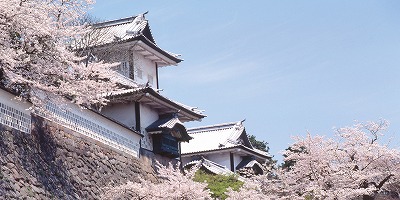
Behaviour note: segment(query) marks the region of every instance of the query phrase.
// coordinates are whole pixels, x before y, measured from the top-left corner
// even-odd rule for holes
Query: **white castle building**
[[[62,107],[50,102],[46,105],[47,114],[38,114],[48,119],[118,150],[139,157],[173,160],[181,159],[182,163],[188,165],[200,162],[207,166],[215,173],[219,170],[234,172],[242,167],[251,168],[260,173],[261,164],[270,157],[267,153],[253,148],[248,139],[242,122],[231,123],[195,128],[187,130],[184,123],[191,121],[198,121],[205,117],[200,109],[179,103],[164,96],[159,91],[159,68],[176,65],[181,62],[180,56],[161,49],[156,43],[144,13],[136,16],[94,24],[92,32],[88,33],[82,40],[74,44],[76,48],[90,56],[91,59],[98,59],[106,62],[121,63],[116,69],[120,74],[115,78],[127,89],[122,91],[106,94],[111,102],[100,110],[94,108],[82,109],[71,102]],[[15,100],[13,94],[3,88],[0,92],[0,123],[30,134],[31,126],[31,114],[28,108],[32,105]]]

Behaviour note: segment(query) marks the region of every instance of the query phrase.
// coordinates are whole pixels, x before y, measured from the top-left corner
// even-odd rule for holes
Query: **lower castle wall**
[[[140,178],[156,181],[153,168],[150,163],[114,149],[94,140],[36,116],[32,116],[32,129],[31,134],[24,133],[0,124],[0,197],[8,199],[100,199],[105,187],[121,185],[128,181],[136,181]]]
[[[158,163],[165,166],[171,165],[175,167],[179,167],[180,163],[180,161],[177,157],[177,159],[173,158],[170,158],[153,153],[153,152],[146,149],[142,148],[140,152],[140,159],[144,161],[142,162],[151,163],[154,169],[155,166],[156,168],[157,163]]]

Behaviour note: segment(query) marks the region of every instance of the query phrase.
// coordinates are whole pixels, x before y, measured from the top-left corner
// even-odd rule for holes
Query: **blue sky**
[[[280,151],[286,148],[293,142],[290,136],[303,135],[307,133],[332,136],[334,127],[340,127],[354,124],[354,120],[361,121],[377,120],[383,118],[392,122],[385,138],[391,139],[391,146],[398,148],[400,124],[400,1],[394,0],[340,0],[276,1],[264,0],[242,1],[221,1],[177,0],[162,1],[148,0],[144,1],[128,0],[98,0],[90,13],[98,18],[106,20],[122,18],[149,11],[146,15],[157,43],[162,49],[181,54],[184,61],[176,67],[167,67],[160,70],[160,88],[164,89],[162,94],[180,102],[206,110],[207,117],[201,122],[188,123],[190,127],[244,120],[247,132],[254,135],[261,140],[267,141],[275,158],[281,160]]]

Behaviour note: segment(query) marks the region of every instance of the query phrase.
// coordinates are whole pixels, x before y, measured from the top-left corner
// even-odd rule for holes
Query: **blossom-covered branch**
[[[189,200],[194,199],[211,199],[210,191],[206,189],[207,185],[206,183],[201,183],[193,181],[195,170],[190,170],[183,173],[178,169],[172,165],[164,166],[158,163],[156,165],[157,169],[158,177],[159,182],[154,183],[148,180],[141,179],[137,183],[133,182],[128,182],[125,184],[117,187],[113,187],[107,188],[104,197],[103,195],[103,199],[119,199],[124,198],[149,200],[158,199],[174,200],[179,199],[185,199]]]
[[[85,27],[76,25],[76,21],[86,10],[93,1],[87,0],[11,0],[0,2],[0,67],[1,85],[19,94],[22,98],[30,100],[36,106],[40,106],[46,98],[56,99],[65,97],[69,98],[79,105],[86,104],[104,104],[108,101],[100,94],[117,90],[117,85],[111,78],[115,72],[111,69],[112,65],[100,62],[92,62],[87,65],[83,62],[85,58],[78,56],[67,46],[76,38],[87,32]]]

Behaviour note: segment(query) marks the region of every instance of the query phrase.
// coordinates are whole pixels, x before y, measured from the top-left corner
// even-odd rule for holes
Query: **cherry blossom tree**
[[[309,133],[305,138],[297,137],[295,143],[290,147],[294,150],[285,152],[287,161],[292,160],[294,164],[288,171],[284,171],[280,175],[281,181],[291,189],[293,195],[303,197],[312,197],[316,199],[353,199],[357,197],[362,197],[365,199],[370,199],[376,194],[382,192],[389,192],[398,186],[400,170],[400,155],[399,151],[378,143],[383,131],[388,127],[388,122],[384,120],[377,122],[360,123],[353,126],[338,129],[335,139],[326,138],[321,136],[311,136]]]
[[[263,175],[243,179],[244,185],[237,192],[231,189],[226,193],[229,199],[335,199],[372,199],[376,197],[388,199],[398,199],[400,187],[400,152],[396,149],[392,149],[385,145],[379,144],[382,136],[388,125],[388,121],[382,120],[378,122],[359,123],[352,126],[338,129],[334,138],[328,138],[309,134],[305,137],[297,137],[295,142],[285,153],[285,161],[293,161],[289,168],[274,169],[275,176]],[[140,183],[130,183],[113,189],[106,193],[111,197],[128,193],[135,199],[184,199],[188,198],[197,199],[210,198],[209,191],[204,190],[206,184],[192,182],[193,172],[188,174],[184,175],[170,167],[163,167],[159,168],[160,176],[160,183],[151,183],[144,180]],[[188,196],[191,192],[193,196]]]
[[[249,179],[250,180],[246,180],[244,185],[237,191],[233,190],[232,188],[228,188],[228,192],[226,192],[227,196],[228,196],[227,200],[248,200],[252,199],[256,200],[260,199],[272,199],[270,198],[266,198],[266,195],[264,195],[260,187],[260,186],[261,185],[256,182],[254,182]]]
[[[295,199],[299,197],[291,198],[286,195],[290,193],[286,191],[287,187],[283,187],[282,182],[277,179],[272,179],[266,175],[258,175],[260,176],[255,176],[248,179],[244,179],[244,184],[238,191],[234,191],[230,187],[226,193],[228,197],[227,200],[261,200],[268,199],[272,200],[283,199]]]
[[[245,183],[239,190],[235,191],[229,188],[226,194],[228,196],[227,200],[249,200],[256,199],[285,200],[303,200],[308,198],[306,197],[297,195],[297,193],[293,192],[292,188],[293,187],[280,179],[280,175],[287,172],[287,171],[281,168],[277,169],[274,169],[270,172],[276,175],[272,176],[268,174],[253,176],[249,178],[245,178],[241,179]]]
[[[158,178],[159,182],[155,183],[148,180],[141,179],[138,183],[133,182],[129,182],[123,185],[115,187],[106,188],[104,196],[101,198],[106,199],[119,199],[124,198],[148,200],[159,199],[173,200],[178,199],[185,199],[189,200],[194,199],[211,199],[210,191],[206,189],[207,185],[206,183],[201,183],[193,181],[195,169],[187,171],[183,173],[178,169],[172,165],[164,166],[158,163],[157,163],[156,167],[157,167]]]
[[[17,93],[24,99],[29,99],[35,106],[39,106],[48,98],[55,100],[67,97],[79,105],[88,104],[104,104],[108,101],[101,94],[117,90],[117,84],[112,78],[115,72],[111,70],[112,65],[99,62],[92,62],[88,64],[84,62],[85,57],[76,56],[69,46],[74,39],[78,38],[87,31],[86,27],[77,25],[77,21],[93,2],[89,0],[9,0],[0,2],[0,82],[2,86],[12,90]]]
[[[295,138],[296,142],[284,152],[286,162],[290,163],[290,167],[277,169],[275,172],[276,176],[272,177],[266,175],[253,177],[250,179],[245,179],[245,185],[238,191],[230,190],[227,194],[230,199],[339,199],[372,199],[376,198],[393,199],[398,199],[399,196],[400,184],[399,176],[400,172],[400,152],[385,145],[379,144],[384,131],[388,125],[388,121],[382,120],[378,122],[359,123],[352,126],[338,129],[335,138],[328,138],[320,136],[311,136],[309,133],[305,138],[299,137]]]

